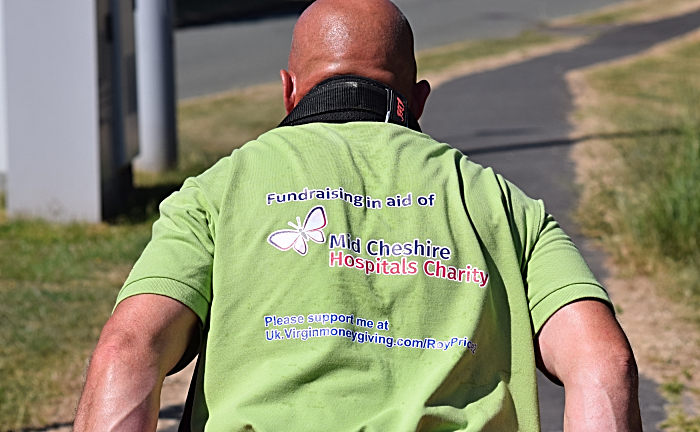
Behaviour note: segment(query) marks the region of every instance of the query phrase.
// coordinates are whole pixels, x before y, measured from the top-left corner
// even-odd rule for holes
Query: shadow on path
[[[566,72],[641,52],[660,42],[682,35],[700,27],[700,10],[690,14],[649,23],[619,27],[608,31],[589,43],[568,52],[557,53],[499,69],[472,75],[450,82],[437,89],[428,101],[428,107],[422,123],[424,129],[439,140],[447,142],[469,154],[471,148],[502,145],[514,141],[514,137],[523,137],[524,141],[553,140],[569,137],[570,127],[566,117],[571,109],[571,98],[563,78]]]
[[[644,130],[586,135],[578,138],[566,138],[516,143],[500,145],[471,148],[467,152],[471,156],[480,154],[484,154],[515,151],[558,146],[569,146],[577,143],[595,139],[613,139],[628,138],[651,137],[658,137],[668,135],[682,135],[683,131],[677,128],[664,128],[655,130]],[[449,139],[445,142],[451,142]]]
[[[161,408],[159,412],[159,419],[170,419],[181,420],[184,410],[184,404],[181,405],[172,405],[165,407]]]
[[[589,245],[569,216],[575,207],[577,191],[574,182],[574,167],[569,155],[571,145],[578,141],[569,138],[571,127],[567,118],[573,107],[564,75],[569,71],[639,53],[656,44],[687,33],[700,27],[700,10],[689,14],[648,23],[617,27],[605,32],[591,42],[568,52],[556,53],[499,69],[467,76],[442,85],[430,96],[421,125],[426,133],[461,150],[477,163],[490,167],[514,183],[531,197],[543,199],[549,213],[553,214],[578,246],[598,279],[603,281],[607,276],[603,263],[605,255]],[[564,405],[563,389],[552,384],[540,374],[538,378],[543,432],[561,431]],[[656,383],[642,377],[640,384],[640,400],[645,431],[657,431],[655,425],[664,419],[664,400],[658,395]],[[615,134],[586,137],[579,139],[627,137],[680,133],[673,129],[632,131]]]

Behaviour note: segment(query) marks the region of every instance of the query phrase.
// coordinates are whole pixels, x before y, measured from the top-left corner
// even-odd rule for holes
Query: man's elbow
[[[579,365],[578,371],[568,383],[564,383],[565,390],[567,395],[567,410],[565,414],[571,424],[588,425],[585,430],[628,431],[641,431],[641,420],[638,399],[638,368],[631,349],[619,349],[613,347],[596,352],[597,358],[591,358],[590,361]],[[584,415],[576,422],[577,414]],[[592,427],[595,425],[603,427]],[[578,405],[576,409],[572,407]]]
[[[89,360],[88,369],[88,380],[101,378],[110,381],[116,376],[123,375],[123,371],[130,370],[138,354],[133,352],[133,343],[129,342],[127,337],[116,337],[113,335],[106,337],[102,336],[99,341]]]
[[[628,348],[622,352],[614,356],[610,360],[610,367],[615,373],[618,376],[625,381],[629,383],[636,389],[638,385],[638,369],[632,350]]]
[[[564,380],[564,387],[568,384],[591,388],[606,389],[628,390],[636,394],[638,383],[638,368],[632,351],[627,344],[623,346],[605,346],[589,352],[573,369],[574,373]]]

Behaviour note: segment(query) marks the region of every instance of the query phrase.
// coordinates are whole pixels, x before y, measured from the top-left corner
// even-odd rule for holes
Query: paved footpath
[[[429,99],[421,124],[426,133],[461,150],[473,160],[494,170],[515,183],[530,196],[543,199],[549,212],[553,214],[578,245],[598,278],[605,279],[606,273],[602,266],[603,254],[589,247],[569,217],[575,205],[574,168],[568,154],[574,142],[568,138],[572,129],[566,117],[572,111],[572,99],[564,79],[565,72],[640,52],[655,44],[683,34],[700,27],[700,10],[691,14],[650,23],[614,28],[601,34],[597,39],[572,51],[550,55],[500,69],[468,76],[447,83],[436,89]],[[561,431],[564,405],[563,389],[554,385],[540,374],[540,406],[543,432]],[[655,425],[664,419],[663,400],[658,394],[655,383],[643,377],[640,384],[640,398],[645,431],[657,431]]]
[[[286,68],[293,27],[297,17],[293,15],[283,15],[260,19],[178,29],[175,34],[177,93],[179,98],[188,98],[228,90],[232,88],[278,81],[280,69]],[[394,0],[409,20],[414,30],[418,50],[467,39],[479,39],[512,36],[545,20],[595,9],[622,1],[617,0],[489,0]]]

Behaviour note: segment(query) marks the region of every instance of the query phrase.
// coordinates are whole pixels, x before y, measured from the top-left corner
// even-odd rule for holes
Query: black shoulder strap
[[[364,77],[352,75],[342,75],[332,77],[320,83],[307,93],[292,111],[278,126],[293,126],[315,122],[336,123],[344,123],[354,121],[372,121],[398,124],[420,132],[421,130],[415,117],[411,112],[405,99],[402,95],[383,83]]]

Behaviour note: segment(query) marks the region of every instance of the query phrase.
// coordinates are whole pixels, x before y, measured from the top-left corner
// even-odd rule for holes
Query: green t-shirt
[[[200,176],[187,180],[181,190],[161,203],[161,218],[154,224],[152,240],[133,269],[117,301],[139,293],[163,294],[178,300],[196,312],[205,327],[192,423],[194,431],[408,431],[449,430],[482,431],[539,430],[533,335],[558,308],[581,297],[610,301],[573,244],[544,209],[541,201],[534,201],[496,174],[473,163],[461,153],[424,135],[393,124],[357,122],[345,124],[314,124],[274,129],[242,147]]]

